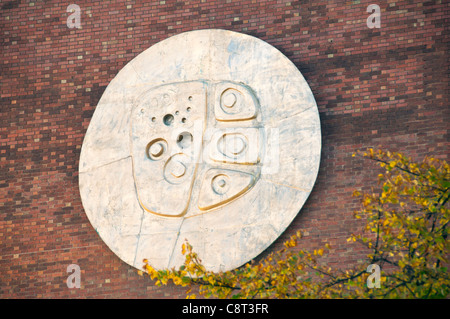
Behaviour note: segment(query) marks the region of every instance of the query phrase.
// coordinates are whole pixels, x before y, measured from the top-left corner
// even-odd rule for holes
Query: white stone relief
[[[79,167],[80,193],[86,213],[93,226],[111,250],[127,263],[140,269],[146,257],[153,267],[160,269],[182,265],[181,244],[186,238],[192,244],[207,268],[214,271],[234,269],[255,257],[271,244],[288,226],[302,207],[313,187],[320,163],[321,138],[319,116],[312,92],[298,69],[280,52],[262,40],[243,34],[222,30],[201,30],[179,34],[154,45],[129,62],[110,83],[98,104],[83,143]]]

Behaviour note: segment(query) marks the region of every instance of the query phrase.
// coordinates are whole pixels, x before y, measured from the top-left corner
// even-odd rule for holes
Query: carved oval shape
[[[217,147],[220,152],[224,155],[231,158],[236,158],[245,152],[247,148],[248,144],[248,140],[245,135],[238,133],[233,133],[229,134],[225,134],[219,139]]]

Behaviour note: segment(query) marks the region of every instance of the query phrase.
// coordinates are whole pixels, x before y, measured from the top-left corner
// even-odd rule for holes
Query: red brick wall
[[[108,249],[91,226],[83,210],[78,189],[78,160],[83,139],[96,105],[108,83],[126,63],[153,44],[177,33],[204,28],[222,28],[250,34],[268,42],[280,50],[296,64],[313,90],[321,116],[323,144],[320,172],[314,190],[298,217],[270,250],[279,248],[283,240],[300,228],[307,232],[301,244],[304,248],[316,248],[326,241],[332,242],[333,250],[326,260],[332,265],[340,266],[360,260],[363,252],[358,245],[348,245],[345,239],[362,224],[353,222],[352,213],[360,204],[350,196],[354,189],[376,185],[376,166],[360,159],[351,158],[351,153],[358,149],[379,145],[420,159],[429,153],[444,158],[448,157],[449,88],[448,83],[449,19],[450,7],[446,1],[285,1],[98,1],[76,1],[2,0],[0,14],[1,51],[0,68],[1,95],[0,136],[0,298],[105,297],[183,297],[183,290],[173,286],[158,288],[147,278],[139,277],[134,269],[123,262]],[[68,29],[66,8],[71,2],[81,6],[81,29]],[[381,29],[368,29],[366,8],[372,2],[381,6]],[[67,289],[67,266],[73,262],[81,267],[81,289]]]

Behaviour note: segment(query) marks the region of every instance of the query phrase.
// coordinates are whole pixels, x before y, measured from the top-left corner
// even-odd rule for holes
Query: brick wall
[[[283,235],[269,250],[280,248],[283,240],[301,227],[306,235],[300,246],[309,249],[317,248],[327,240],[334,248],[326,261],[337,267],[360,260],[364,253],[358,245],[349,245],[345,240],[362,225],[352,220],[352,212],[360,206],[350,195],[355,188],[367,189],[376,184],[377,168],[372,163],[350,157],[355,150],[378,145],[421,159],[428,154],[448,159],[449,88],[448,83],[449,19],[450,7],[446,1],[256,1],[98,1],[74,1],[2,0],[0,14],[1,51],[0,68],[0,160],[0,298],[69,297],[155,298],[184,296],[183,289],[174,286],[156,287],[149,278],[143,278],[110,251],[91,226],[83,210],[78,189],[78,161],[83,138],[97,103],[109,82],[126,63],[153,44],[181,32],[206,28],[221,28],[250,34],[270,43],[291,59],[304,75],[313,91],[320,111],[323,139],[322,159],[318,179],[311,195],[301,212]],[[73,262],[81,266],[81,289],[67,289],[67,266]],[[72,2],[81,7],[81,29],[68,29],[66,8]],[[381,6],[381,28],[368,29],[366,8],[372,2]]]

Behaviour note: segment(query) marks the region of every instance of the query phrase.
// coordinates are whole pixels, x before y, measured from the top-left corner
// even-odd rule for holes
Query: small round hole
[[[192,95],[191,97],[190,95],[188,98],[189,101],[192,101],[193,99]]]
[[[177,111],[176,110],[175,115],[178,115],[179,113],[179,111]]]
[[[163,119],[163,123],[167,126],[169,126],[173,123],[174,117],[172,114],[168,114],[166,115],[165,115]]]
[[[191,107],[187,107],[186,111],[187,109],[187,112],[189,112],[191,111]]]
[[[154,122],[156,121],[156,117],[152,117],[151,121]]]
[[[182,123],[186,123],[186,118],[182,118],[181,122],[182,120]]]

